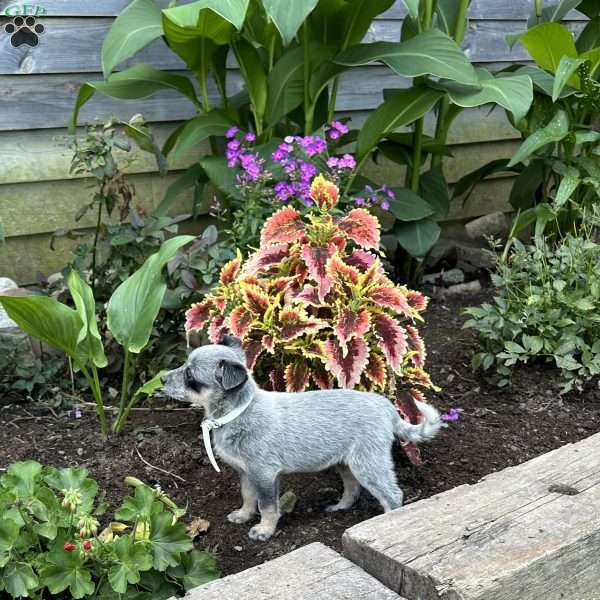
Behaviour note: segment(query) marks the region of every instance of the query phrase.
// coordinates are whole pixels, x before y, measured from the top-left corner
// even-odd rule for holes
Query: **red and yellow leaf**
[[[225,322],[225,317],[219,313],[218,315],[214,316],[209,326],[208,332],[208,336],[210,340],[214,345],[220,342],[224,335],[227,335],[231,333]]]
[[[264,335],[262,338],[262,343],[266,351],[271,354],[274,354],[274,349],[275,343],[274,339],[272,335]]]
[[[369,361],[365,370],[365,375],[377,388],[384,389],[387,379],[387,366],[383,357],[375,352],[371,351],[369,358]]]
[[[266,293],[257,285],[243,284],[242,291],[246,306],[248,310],[259,316],[263,316],[271,304],[271,297]]]
[[[360,272],[364,272],[375,262],[376,258],[372,253],[364,251],[365,250],[355,249],[345,260],[346,263],[357,268]]]
[[[319,299],[322,303],[329,292],[332,284],[331,279],[327,272],[327,262],[333,256],[336,251],[336,247],[332,244],[325,246],[312,246],[305,244],[302,248],[302,256],[307,266],[310,277],[317,283]]]
[[[412,360],[415,365],[420,368],[424,367],[426,356],[426,351],[424,342],[415,327],[411,325],[407,325],[406,328],[411,349],[414,350]]]
[[[353,209],[339,221],[338,226],[347,236],[358,245],[366,249],[379,247],[380,239],[380,225],[378,219],[366,210],[361,208]]]
[[[296,241],[303,236],[305,227],[299,212],[290,206],[286,206],[273,214],[264,224],[261,234],[261,246],[265,246],[278,243],[287,243]]]
[[[381,307],[385,307],[390,309],[409,318],[413,316],[413,311],[410,306],[406,297],[399,287],[383,286],[378,286],[370,289],[365,296],[376,305]]]
[[[287,365],[285,369],[286,392],[303,392],[308,385],[310,372],[306,361],[299,359]]]
[[[344,355],[340,346],[336,340],[331,339],[326,342],[326,352],[327,358],[326,367],[337,379],[339,386],[343,388],[354,388],[358,383],[362,373],[368,362],[368,348],[366,342],[361,339],[353,338],[347,345],[347,353]]]
[[[214,305],[210,299],[207,299],[202,302],[193,304],[185,313],[186,320],[185,327],[185,331],[194,331],[201,330],[209,319]]]
[[[348,285],[355,285],[358,283],[360,276],[358,269],[344,262],[337,253],[329,259],[327,263],[327,272],[331,278],[340,283]]]
[[[280,336],[282,341],[290,341],[308,333],[313,333],[321,329],[325,326],[324,322],[308,315],[303,307],[285,307],[279,312]]]
[[[286,391],[286,384],[285,379],[284,370],[280,368],[277,368],[270,371],[268,379],[269,379],[269,389],[273,391],[277,391],[282,392]]]
[[[320,389],[333,389],[333,385],[334,381],[330,373],[326,371],[326,370],[320,361],[313,367],[311,375],[314,382]]]
[[[332,182],[328,180],[321,174],[320,174],[313,179],[310,188],[310,197],[316,205],[319,208],[323,211],[329,211],[337,204],[339,197],[339,191],[336,185]]]
[[[252,254],[248,259],[244,267],[244,274],[255,274],[259,272],[268,272],[273,267],[279,266],[288,256],[288,243],[282,243],[265,247]]]
[[[373,319],[373,328],[381,343],[381,348],[390,365],[395,372],[401,374],[401,367],[402,359],[407,350],[407,342],[405,332],[395,319],[385,314],[378,314]]]
[[[334,327],[334,331],[339,341],[343,356],[347,354],[347,342],[355,337],[362,338],[370,328],[370,319],[369,312],[364,309],[357,312],[349,308],[342,308],[338,314],[337,321]]]
[[[254,318],[254,314],[248,310],[244,305],[239,305],[229,314],[229,327],[234,335],[241,339],[245,338],[253,323]]]
[[[321,301],[319,300],[318,291],[316,287],[310,284],[305,284],[303,290],[298,294],[294,297],[294,301],[310,305],[316,307],[321,306]]]
[[[412,290],[408,290],[406,296],[409,304],[415,311],[420,312],[424,311],[427,307],[428,303],[428,298],[420,292]]]
[[[234,281],[240,269],[241,263],[241,259],[237,257],[228,262],[222,267],[220,275],[220,282],[224,285],[228,285]]]
[[[246,364],[249,370],[253,370],[256,364],[258,358],[264,350],[264,348],[261,340],[251,339],[243,343],[243,348],[245,352],[246,358]]]

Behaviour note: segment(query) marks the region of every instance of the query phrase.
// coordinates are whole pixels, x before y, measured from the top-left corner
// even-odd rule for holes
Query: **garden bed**
[[[206,457],[200,441],[200,422],[203,414],[185,409],[133,412],[124,434],[103,445],[93,408],[84,411],[81,418],[51,413],[34,405],[7,405],[0,411],[0,467],[4,468],[13,461],[30,458],[55,466],[78,465],[86,467],[107,493],[107,499],[117,505],[128,491],[123,481],[125,475],[134,475],[150,483],[158,483],[181,505],[189,505],[187,518],[200,517],[210,522],[210,529],[197,537],[197,545],[215,551],[222,574],[233,573],[276,557],[311,542],[320,541],[340,551],[342,531],[381,512],[379,505],[365,493],[353,510],[332,515],[323,511],[324,507],[336,500],[342,484],[333,472],[284,477],[281,492],[292,490],[298,497],[295,510],[284,518],[276,536],[267,543],[251,542],[246,535],[250,526],[229,524],[224,516],[240,504],[238,478],[229,467],[220,474],[214,472]],[[432,444],[421,447],[425,465],[419,468],[412,467],[399,447],[395,451],[398,477],[409,501],[427,497],[465,483],[473,483],[485,474],[517,464],[569,442],[580,440],[600,430],[600,390],[591,387],[583,393],[560,399],[558,381],[553,372],[542,368],[522,369],[516,373],[513,389],[503,390],[487,385],[471,372],[469,361],[477,342],[472,332],[460,329],[465,319],[459,315],[461,306],[481,303],[482,297],[431,301],[422,330],[429,349],[428,368],[435,382],[445,389],[432,400],[440,410],[460,409],[460,419],[450,424]],[[177,476],[169,475],[147,465],[144,461]]]

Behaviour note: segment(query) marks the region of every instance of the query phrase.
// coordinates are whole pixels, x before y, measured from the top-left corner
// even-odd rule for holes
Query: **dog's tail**
[[[430,440],[437,434],[441,427],[442,423],[439,412],[432,406],[426,403],[414,400],[419,411],[423,416],[423,421],[417,424],[412,424],[398,416],[396,424],[395,432],[397,436],[404,440],[417,443]]]

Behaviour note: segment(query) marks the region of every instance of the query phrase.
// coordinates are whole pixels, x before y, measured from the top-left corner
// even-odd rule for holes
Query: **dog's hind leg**
[[[260,478],[256,479],[250,473],[249,477],[257,492],[259,510],[261,515],[261,522],[250,529],[249,536],[252,540],[265,541],[271,537],[275,532],[280,517],[279,506],[279,485],[278,476],[266,477],[263,473]]]
[[[248,521],[256,514],[257,502],[257,494],[254,486],[244,471],[240,472],[241,491],[243,502],[241,508],[232,512],[227,515],[227,518],[230,522],[238,524],[244,523]]]
[[[360,484],[350,470],[346,465],[338,465],[337,470],[341,477],[344,485],[343,494],[338,503],[327,507],[325,511],[332,512],[342,510],[347,510],[351,508],[357,500],[360,493]]]
[[[379,502],[382,506],[385,512],[398,508],[403,504],[403,493],[397,482],[392,459],[389,455],[384,458],[378,453],[370,453],[367,451],[366,455],[360,456],[348,463],[353,474],[360,484],[370,492]]]

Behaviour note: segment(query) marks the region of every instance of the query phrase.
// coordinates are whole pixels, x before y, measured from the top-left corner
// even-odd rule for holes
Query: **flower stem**
[[[96,366],[92,364],[93,377],[84,366],[77,363],[74,364],[79,367],[86,380],[94,398],[96,404],[97,414],[99,418],[101,427],[101,431],[103,439],[106,440],[108,436],[108,425],[103,402],[100,384],[97,371]]]
[[[303,26],[304,69],[304,99],[305,121],[305,135],[309,135],[312,134],[314,114],[314,108],[310,106],[309,82],[310,78],[310,57],[309,46],[308,23],[306,19]]]
[[[422,156],[423,134],[423,126],[424,118],[422,117],[416,120],[413,137],[413,162],[411,176],[411,182],[410,187],[413,192],[418,193],[420,181]]]

